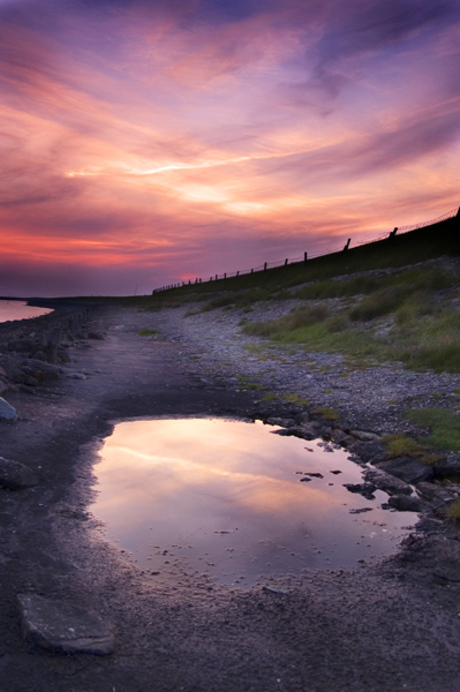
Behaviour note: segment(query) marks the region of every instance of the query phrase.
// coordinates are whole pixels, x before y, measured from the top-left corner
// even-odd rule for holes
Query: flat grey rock
[[[12,490],[19,490],[34,486],[38,484],[38,478],[34,471],[22,463],[0,457],[0,487],[6,488]]]
[[[17,596],[21,611],[24,636],[30,639],[35,643],[47,649],[71,653],[87,653],[103,655],[111,654],[114,650],[115,641],[113,625],[95,612],[87,611],[71,603],[48,598],[35,594],[21,594]]]
[[[4,399],[0,396],[0,421],[1,419],[13,422],[17,419],[18,415],[16,409],[11,405]]]
[[[426,506],[422,500],[418,497],[414,495],[394,495],[389,498],[388,502],[389,506],[399,511],[420,512],[424,510]]]
[[[400,494],[411,495],[412,493],[412,487],[400,479],[377,468],[368,468],[363,471],[363,476],[366,482],[371,483],[377,487],[378,489],[386,492],[390,495]]]
[[[432,467],[424,464],[416,459],[409,457],[400,457],[393,459],[388,459],[374,464],[386,472],[391,474],[410,484],[414,484],[428,480],[432,478],[434,474]]]
[[[456,499],[456,495],[448,490],[449,489],[434,483],[422,482],[416,485],[417,493],[425,500],[431,503],[434,503],[440,506],[447,505]]]

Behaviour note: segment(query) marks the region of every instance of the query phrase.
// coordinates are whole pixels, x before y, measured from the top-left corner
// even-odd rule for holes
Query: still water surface
[[[227,585],[247,586],[266,582],[270,575],[300,575],[305,568],[349,567],[359,560],[394,553],[400,540],[416,520],[416,514],[383,510],[380,506],[388,496],[378,490],[374,502],[348,491],[342,484],[363,482],[359,466],[349,460],[346,451],[319,441],[312,442],[276,434],[277,427],[251,422],[190,418],[128,421],[118,424],[101,451],[101,461],[96,467],[98,495],[91,512],[105,523],[107,538],[129,552],[140,565],[152,574],[176,579],[178,574],[197,570]],[[353,513],[364,508],[371,510],[363,513]]]
[[[52,312],[52,309],[30,306],[24,301],[0,300],[0,322],[10,321],[36,317]]]

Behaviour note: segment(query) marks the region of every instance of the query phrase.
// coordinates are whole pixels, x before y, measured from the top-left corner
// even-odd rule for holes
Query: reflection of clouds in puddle
[[[193,548],[179,549],[180,555],[201,568],[197,561],[210,560],[214,571],[225,570],[224,564],[232,562],[233,568],[254,576],[268,567],[277,571],[298,571],[305,566],[351,565],[358,559],[368,555],[369,549],[360,543],[372,542],[375,555],[390,553],[390,541],[378,542],[384,534],[377,521],[388,520],[391,535],[414,518],[406,514],[404,522],[360,496],[351,495],[341,484],[362,481],[360,468],[348,460],[344,449],[328,455],[313,442],[307,444],[313,453],[305,449],[305,441],[298,438],[267,434],[273,427],[236,421],[196,419],[161,420],[136,421],[118,424],[102,450],[103,461],[96,467],[99,495],[92,511],[107,524],[108,537],[116,540],[123,547],[138,553],[139,559],[158,568],[170,562],[160,555],[152,556],[152,542],[166,546],[180,541],[192,544]],[[308,483],[300,483],[300,472],[322,472],[323,478],[314,478]],[[349,508],[374,507],[368,515],[348,515]],[[337,468],[343,473],[338,477],[332,473]]]

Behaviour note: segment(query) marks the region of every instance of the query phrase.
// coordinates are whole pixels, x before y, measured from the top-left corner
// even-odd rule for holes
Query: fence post
[[[289,261],[287,257],[285,260],[284,266],[287,266],[288,265],[288,261]]]
[[[264,265],[264,271],[267,270],[267,264],[269,263],[265,262]]]
[[[304,255],[304,262],[307,262],[308,256],[308,254],[305,250]]]
[[[390,232],[389,239],[391,239],[395,237],[398,230],[398,227],[395,227],[391,233]]]
[[[250,271],[251,275],[254,271],[253,267],[252,269],[251,267],[251,273]]]
[[[218,280],[218,276],[216,273],[215,278],[216,282]]]
[[[236,273],[237,278],[239,275],[239,269]]]
[[[351,241],[350,237],[347,241],[346,245],[344,246],[343,251],[347,251],[349,248],[349,246]]]

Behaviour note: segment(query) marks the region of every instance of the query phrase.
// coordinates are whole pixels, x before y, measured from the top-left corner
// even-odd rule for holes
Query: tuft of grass
[[[434,454],[430,451],[430,447],[417,441],[413,438],[402,434],[390,434],[381,439],[386,448],[386,453],[389,458],[395,458],[405,456],[411,457],[417,459],[423,463],[429,465],[433,465],[440,459],[439,455]]]
[[[314,412],[315,413],[322,416],[325,420],[330,421],[338,421],[340,418],[338,411],[332,408],[325,406],[320,406],[315,409]]]
[[[451,519],[455,521],[460,521],[460,501],[453,501],[446,510],[445,514],[447,518]]]
[[[271,337],[291,332],[316,324],[325,320],[329,315],[329,311],[327,307],[323,305],[317,305],[315,306],[304,306],[293,311],[289,314],[276,320],[270,320],[263,322],[246,324],[243,328],[244,333],[251,335]]]
[[[350,321],[347,315],[343,313],[339,313],[334,315],[327,321],[326,326],[327,331],[331,333],[336,333],[343,332],[350,328]]]
[[[157,330],[153,329],[140,329],[142,330],[138,330],[137,334],[140,336],[153,336],[158,335],[161,333]]]
[[[405,417],[413,422],[417,425],[423,428],[427,428],[431,433],[428,439],[429,443],[439,448],[454,451],[460,451],[460,416],[454,414],[451,410],[442,408],[431,407],[431,408],[416,409],[406,412]]]
[[[255,382],[243,376],[237,375],[236,378],[239,382],[241,387],[242,387],[246,390],[264,390],[267,388],[257,382]]]
[[[293,393],[289,394],[286,394],[282,396],[282,400],[287,403],[291,403],[295,404],[299,406],[308,406],[310,402],[306,399],[297,394]]]
[[[334,280],[330,278],[314,282],[302,288],[295,293],[295,297],[305,299],[323,299],[341,297],[346,297],[361,294],[367,294],[377,289],[379,285],[379,281],[376,277],[366,276],[359,276],[346,280]]]
[[[261,399],[262,402],[271,402],[275,401],[279,399],[278,395],[273,392],[266,392]]]
[[[395,286],[390,286],[379,289],[365,298],[349,312],[349,316],[352,321],[370,321],[376,318],[387,315],[400,307],[407,296],[408,291],[405,287]]]

